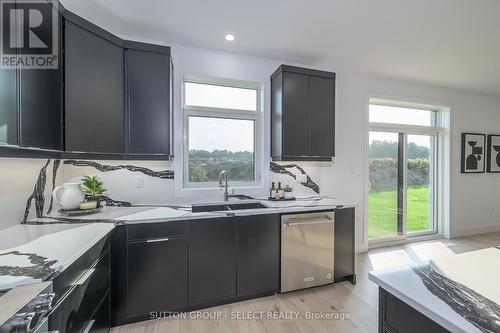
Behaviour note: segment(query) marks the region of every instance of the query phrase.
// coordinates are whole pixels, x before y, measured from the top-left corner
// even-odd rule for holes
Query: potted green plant
[[[107,191],[104,187],[103,181],[96,176],[84,176],[82,179],[82,185],[83,191],[86,196],[87,203],[96,202],[95,207],[91,207],[93,204],[87,205],[91,208],[99,207],[101,198],[106,191]]]
[[[292,196],[293,189],[290,185],[286,185],[283,189],[284,193],[284,197],[285,199],[289,199],[293,197]]]

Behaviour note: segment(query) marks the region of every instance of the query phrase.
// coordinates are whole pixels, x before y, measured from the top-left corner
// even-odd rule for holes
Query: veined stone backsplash
[[[1,184],[0,205],[2,216],[0,223],[0,229],[8,227],[36,217],[40,217],[60,207],[52,199],[52,192],[54,187],[66,182],[79,182],[84,175],[98,175],[103,181],[107,190],[106,199],[108,205],[123,206],[138,204],[153,204],[160,205],[174,202],[199,201],[208,201],[207,196],[195,191],[191,191],[190,196],[176,197],[176,185],[174,172],[170,162],[160,161],[104,161],[70,160],[22,159],[13,159],[1,158],[0,163],[0,180]],[[314,196],[320,193],[319,179],[320,175],[319,168],[315,166],[306,166],[293,163],[275,163],[271,162],[269,166],[269,173],[264,176],[265,181],[264,188],[255,195],[255,189],[251,195],[265,198],[269,192],[268,188],[272,182],[281,182],[282,186],[289,185],[294,188],[294,196]],[[248,194],[244,189],[237,190],[237,194]],[[217,196],[210,200],[218,200]],[[222,192],[219,199],[222,200]]]

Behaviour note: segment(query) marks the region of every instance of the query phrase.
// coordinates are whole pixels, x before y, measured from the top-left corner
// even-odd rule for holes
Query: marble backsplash
[[[173,169],[170,162],[154,161],[110,161],[64,160],[17,159],[0,159],[2,190],[0,196],[0,208],[5,212],[0,224],[0,229],[24,222],[30,218],[43,216],[60,207],[52,200],[52,192],[55,187],[65,182],[79,181],[84,175],[98,175],[104,182],[107,189],[105,200],[107,205],[122,206],[131,206],[135,204],[164,204],[178,201],[186,201],[185,197],[181,200],[176,195]],[[290,185],[294,188],[294,196],[311,196],[320,194],[319,173],[315,167],[306,167],[293,163],[278,163],[270,162],[269,170],[264,187],[259,193],[258,197],[265,197],[268,192],[267,188],[271,182],[281,182],[283,186]],[[191,200],[196,201],[203,201],[204,197],[193,191]],[[237,194],[246,194],[244,189],[239,189]]]

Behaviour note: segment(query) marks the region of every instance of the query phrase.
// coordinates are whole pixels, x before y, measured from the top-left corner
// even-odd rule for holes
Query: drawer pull
[[[92,276],[95,271],[95,269],[89,269],[72,285],[76,286],[85,284],[90,277]]]
[[[165,242],[170,240],[170,238],[168,237],[164,237],[166,238],[150,239],[146,240],[147,243]]]

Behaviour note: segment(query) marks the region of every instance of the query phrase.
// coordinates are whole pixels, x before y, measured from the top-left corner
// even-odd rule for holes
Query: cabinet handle
[[[150,239],[146,240],[147,243],[151,243],[162,242],[168,241],[171,239],[168,237],[164,237],[166,238]]]

